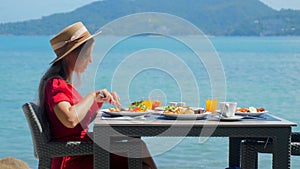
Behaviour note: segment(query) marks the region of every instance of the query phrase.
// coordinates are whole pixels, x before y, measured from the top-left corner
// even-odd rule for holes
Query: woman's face
[[[74,71],[80,73],[84,72],[86,70],[89,63],[92,63],[93,59],[92,58],[92,52],[94,45],[94,43],[92,44],[88,47],[84,47],[80,52],[76,60],[76,65],[75,63]]]

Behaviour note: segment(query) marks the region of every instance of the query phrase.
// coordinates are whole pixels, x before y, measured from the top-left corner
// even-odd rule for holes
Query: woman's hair
[[[43,76],[40,81],[38,92],[39,98],[39,112],[41,115],[43,121],[43,125],[47,125],[48,123],[48,122],[45,110],[45,87],[48,81],[49,80],[54,77],[58,77],[64,79],[64,80],[68,79],[69,73],[69,66],[65,58],[62,59],[52,64],[51,66],[46,72]]]
[[[87,50],[89,47],[94,41],[95,40],[91,39],[78,47],[70,53],[65,57],[58,61],[52,64],[48,70],[47,70],[43,76],[40,81],[38,92],[39,106],[40,106],[39,111],[44,119],[43,120],[44,123],[48,121],[46,120],[45,107],[45,87],[48,81],[49,80],[55,77],[60,78],[64,80],[68,83],[72,83],[67,79],[71,79],[72,73],[73,72],[71,72],[75,65],[71,65],[70,61],[66,58],[70,56],[74,56],[72,59],[76,60],[82,50]],[[80,81],[80,74],[76,71],[77,77]],[[87,46],[84,45],[86,44]]]

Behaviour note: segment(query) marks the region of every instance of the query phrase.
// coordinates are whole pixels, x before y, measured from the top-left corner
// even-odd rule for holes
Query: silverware
[[[249,119],[267,119],[263,117],[250,116],[248,115],[246,116],[245,116],[242,118]]]
[[[123,108],[120,104],[119,106],[115,105],[114,104],[115,108],[116,108],[120,110],[121,111],[127,111],[127,109]]]
[[[128,110],[124,108],[120,105],[114,105],[115,107],[116,108],[121,111],[125,111]],[[105,98],[106,96],[103,91],[100,91],[99,95],[101,98]]]
[[[105,98],[106,96],[103,91],[100,91],[99,95],[101,98]]]

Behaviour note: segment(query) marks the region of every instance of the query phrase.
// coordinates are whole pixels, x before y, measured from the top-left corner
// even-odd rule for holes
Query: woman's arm
[[[104,89],[105,90],[97,90],[87,95],[78,103],[74,105],[72,105],[68,102],[64,101],[60,102],[54,106],[54,111],[59,120],[61,121],[63,125],[69,128],[73,128],[81,122],[95,101],[100,102],[107,102],[111,104],[118,105],[120,104],[119,99],[116,93],[111,93]],[[105,97],[102,97],[99,95],[101,91],[103,92]]]

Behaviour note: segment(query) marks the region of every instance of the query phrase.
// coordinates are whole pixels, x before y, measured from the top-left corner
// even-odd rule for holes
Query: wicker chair
[[[241,159],[242,164],[241,168],[250,168],[257,169],[258,167],[258,153],[272,153],[273,149],[273,147],[272,140],[267,140],[256,139],[252,140],[248,140],[244,141],[241,145],[242,151],[241,149],[242,157],[242,161]],[[291,155],[293,155],[300,156],[300,132],[292,132],[291,137]]]
[[[89,155],[93,154],[93,142],[82,142],[78,141],[70,142],[50,142],[50,136],[49,129],[42,121],[42,116],[38,112],[38,105],[34,103],[30,102],[23,105],[22,108],[26,117],[31,133],[34,147],[35,157],[39,159],[38,169],[47,169],[51,168],[52,157],[74,156],[81,155]]]

